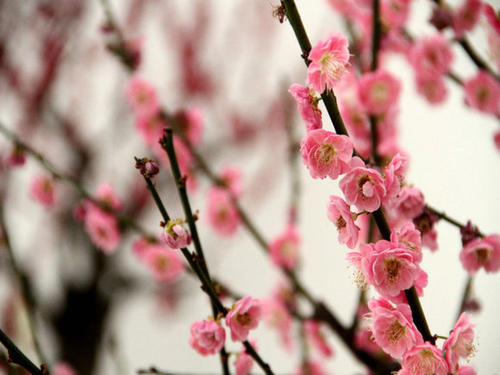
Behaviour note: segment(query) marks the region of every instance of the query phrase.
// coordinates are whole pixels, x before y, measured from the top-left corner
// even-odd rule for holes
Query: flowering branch
[[[40,368],[35,365],[10,339],[4,332],[4,331],[0,329],[0,342],[7,348],[9,356],[8,361],[16,364],[22,367],[34,375],[49,375],[48,370],[43,363]]]
[[[287,17],[293,29],[303,53],[303,56],[307,56],[311,47],[309,40],[306,33],[296,6],[294,0],[283,0],[282,4],[285,8]],[[410,289],[404,291],[411,309],[413,318],[415,325],[422,335],[425,340],[434,344],[435,340],[428,327],[427,322],[418,298],[415,288],[411,287]],[[323,100],[332,121],[337,134],[348,135],[339,112],[335,97],[332,90],[325,90],[322,95]],[[373,212],[373,216],[382,236],[386,240],[390,240],[390,229],[380,207],[377,211]],[[325,100],[325,96],[333,100]]]
[[[185,248],[180,248],[187,261],[202,283],[204,291],[210,296],[214,311],[214,317],[220,313],[224,317],[228,314],[228,310],[224,307],[217,294],[210,279],[207,266],[204,260],[200,242],[198,237],[198,245],[201,248],[197,249],[198,258],[196,258]],[[174,177],[187,219],[190,223],[191,234],[195,244],[193,233],[197,233],[193,215],[190,206],[185,187],[185,179],[181,176],[179,167],[173,144],[172,131],[167,128],[165,137],[162,138],[161,144],[168,155]],[[247,353],[254,359],[266,374],[272,375],[273,373],[270,367],[260,356],[246,339],[243,343]],[[154,200],[163,216],[164,221],[168,222],[170,218],[154,186],[148,177],[144,177],[151,191],[156,191],[153,195]],[[221,349],[221,360],[227,364],[227,354]]]

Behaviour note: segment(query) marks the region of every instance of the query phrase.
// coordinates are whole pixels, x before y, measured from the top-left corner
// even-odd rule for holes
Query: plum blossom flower
[[[476,25],[478,21],[479,17],[481,13],[482,4],[481,0],[466,0],[453,12],[453,29],[454,29],[456,38],[462,38],[465,32],[471,31]]]
[[[401,190],[401,189],[404,184],[404,175],[407,169],[408,163],[407,157],[401,153],[397,153],[392,159],[390,163],[386,167],[384,171],[385,175],[386,200],[389,200],[397,196]]]
[[[471,241],[466,244],[460,253],[460,260],[464,268],[469,274],[474,275],[482,266],[486,272],[497,272],[500,268],[500,235],[496,234],[492,234],[484,238],[479,238]]]
[[[243,191],[242,181],[242,174],[240,169],[230,166],[226,166],[220,173],[220,178],[225,184],[229,191],[233,196],[237,198],[241,196]]]
[[[440,76],[436,76],[416,75],[416,80],[417,92],[422,95],[426,99],[429,104],[434,105],[440,104],[446,100],[448,92],[444,79]]]
[[[238,353],[236,359],[234,363],[236,375],[247,375],[251,370],[253,366],[254,362],[253,358],[248,354],[247,355],[246,351],[241,351],[243,352]]]
[[[407,222],[397,231],[392,231],[390,239],[392,243],[399,243],[404,246],[408,249],[412,251],[413,257],[415,262],[420,263],[422,259],[422,241],[420,232],[416,229],[413,222]]]
[[[159,112],[159,104],[155,88],[148,82],[136,75],[129,80],[126,89],[126,96],[135,114],[155,113]]]
[[[395,244],[385,240],[381,240],[373,244],[360,244],[360,252],[352,252],[347,255],[347,260],[361,271],[363,277],[368,284],[373,285],[378,292],[383,296],[390,297],[396,296],[402,291],[410,288],[418,277],[420,269],[415,262],[411,251],[399,244]]]
[[[375,115],[381,114],[387,111],[398,102],[401,90],[401,85],[398,79],[386,70],[380,69],[374,72],[365,73],[358,82],[358,94],[360,101],[368,113]]]
[[[481,70],[477,74],[476,76],[464,82],[465,99],[466,103],[473,108],[485,113],[494,114],[498,113],[500,102],[500,85],[491,75]]]
[[[111,253],[115,251],[120,241],[121,236],[118,225],[117,219],[112,214],[105,211],[93,204],[88,204],[84,220],[86,230],[94,244],[106,253]]]
[[[350,208],[342,198],[331,195],[327,208],[327,215],[330,221],[336,225],[339,237],[339,242],[347,245],[351,250],[357,245],[360,228],[355,225]]]
[[[425,207],[424,197],[422,193],[419,189],[407,186],[402,189],[399,194],[398,197],[394,200],[393,205],[394,210],[398,217],[402,219],[408,219],[410,220],[420,215]]]
[[[216,187],[212,187],[207,194],[207,214],[208,222],[219,235],[230,236],[236,232],[240,219],[229,192],[224,189]]]
[[[321,129],[309,131],[303,139],[301,143],[301,149],[302,159],[307,168],[308,168],[312,178],[319,178],[323,179],[328,176],[332,179],[336,179],[340,175],[346,173],[349,169],[349,164],[352,157],[353,148],[351,140],[346,136],[342,135],[338,135],[332,132]]]
[[[114,190],[111,184],[107,183],[102,183],[97,189],[96,194],[96,198],[102,203],[111,208],[115,210],[120,210],[122,207],[122,202],[117,195]]]
[[[190,330],[191,334],[189,340],[190,345],[200,354],[205,356],[210,354],[214,354],[220,351],[224,345],[226,334],[224,328],[218,323],[212,320],[205,320],[192,323]]]
[[[333,354],[333,350],[327,342],[320,329],[321,327],[320,323],[313,320],[307,320],[304,325],[305,332],[309,340],[320,353],[325,357],[331,357]]]
[[[167,222],[161,235],[166,244],[173,249],[178,249],[183,248],[190,244],[191,240],[191,236],[188,231],[184,228],[182,219],[178,219],[174,220],[172,219]]]
[[[65,362],[58,362],[52,366],[51,373],[54,375],[76,375],[77,373],[73,368],[72,366]]]
[[[402,27],[406,22],[408,18],[409,10],[411,2],[410,0],[383,0],[381,3],[381,12],[382,22],[387,26],[392,29],[396,29]]]
[[[322,122],[321,111],[318,107],[318,102],[314,96],[314,92],[309,88],[296,84],[292,84],[289,89],[289,92],[297,102],[297,107],[300,115],[306,126],[306,130],[308,131],[322,128]]]
[[[262,309],[260,301],[249,296],[237,301],[233,307],[226,316],[225,321],[231,332],[231,339],[234,341],[245,341],[248,337],[249,331],[257,327],[262,315]]]
[[[263,314],[265,322],[270,326],[278,330],[281,340],[284,346],[287,350],[291,350],[293,342],[291,338],[292,318],[288,310],[283,302],[279,299],[274,298],[264,300],[262,304],[263,308]]]
[[[279,267],[283,267],[289,269],[294,269],[299,261],[299,253],[300,237],[296,229],[293,225],[289,225],[282,234],[277,237],[270,243],[269,248],[271,258],[274,264]]]
[[[52,178],[48,176],[43,175],[40,175],[33,177],[30,187],[30,194],[32,198],[36,200],[40,203],[47,207],[49,207],[53,205],[55,201],[55,193],[54,182]]]
[[[414,346],[413,348],[405,353],[402,360],[402,368],[398,373],[398,375],[446,375],[448,372],[448,366],[444,358],[441,350],[428,342]]]
[[[414,325],[410,307],[406,304],[399,304],[395,307],[388,301],[383,298],[370,300],[368,305],[371,311],[372,323],[372,330],[375,341],[384,351],[395,358],[399,358],[408,350],[412,348],[415,344],[423,343],[423,339],[421,335]]]
[[[494,143],[498,151],[499,150],[500,152],[500,131],[497,131],[494,135],[493,140],[494,138]]]
[[[376,211],[380,206],[382,201],[385,196],[386,192],[384,180],[378,171],[374,169],[364,167],[364,163],[359,158],[353,158],[352,168],[340,181],[339,185],[345,196],[347,203],[355,206],[360,210],[365,210],[369,212]]]
[[[176,280],[182,273],[184,267],[179,254],[162,245],[154,244],[149,246],[143,257],[144,262],[152,272],[156,281],[163,282],[161,281],[170,282]]]
[[[308,58],[311,62],[308,68],[308,81],[318,93],[322,93],[326,89],[332,89],[335,82],[339,80],[346,70],[349,59],[348,41],[342,34],[337,33],[331,35],[324,40],[319,41],[310,51]]]
[[[167,127],[167,123],[163,121],[159,113],[160,112],[149,112],[145,111],[147,112],[142,112],[136,115],[135,120],[135,125],[137,130],[142,137],[144,143],[148,145],[152,146],[156,145],[163,134],[163,129]]]
[[[415,70],[417,76],[424,77],[439,77],[447,73],[453,60],[453,55],[451,47],[448,41],[441,35],[438,34],[432,36],[424,37],[417,40],[410,51],[409,60]]]
[[[474,346],[473,342],[474,338],[473,324],[469,321],[469,316],[467,313],[463,312],[460,316],[449,336],[443,344],[443,350],[446,354],[446,359],[450,369],[453,373],[458,365],[459,358],[468,358],[474,351]]]

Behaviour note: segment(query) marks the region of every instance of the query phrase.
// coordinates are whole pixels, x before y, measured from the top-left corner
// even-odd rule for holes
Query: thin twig
[[[16,346],[4,332],[4,331],[0,329],[0,342],[7,348],[9,357],[9,361],[18,365],[22,367],[34,375],[49,375],[44,365],[39,368]]]

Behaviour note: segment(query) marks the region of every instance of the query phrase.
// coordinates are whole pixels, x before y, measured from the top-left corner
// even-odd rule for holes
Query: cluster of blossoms
[[[251,297],[245,297],[235,303],[224,319],[225,325],[229,328],[232,341],[237,342],[243,342],[248,339],[249,331],[257,328],[262,316],[262,306],[260,301]],[[220,319],[215,320],[210,319],[194,322],[191,326],[191,335],[189,339],[189,343],[196,351],[202,355],[207,355],[214,354],[220,351],[225,344],[226,332]],[[253,366],[253,360],[247,352],[244,350],[237,354],[235,366],[237,375],[247,375]]]
[[[84,222],[84,226],[92,241],[96,246],[106,253],[111,253],[115,251],[120,243],[121,235],[117,218],[112,213],[107,211],[100,206],[89,200],[88,199],[74,209],[74,218]],[[103,206],[115,212],[119,211],[122,207],[122,203],[116,194],[113,188],[110,184],[106,183],[98,187],[95,197]]]
[[[301,143],[302,160],[313,179],[340,179],[339,185],[345,197],[331,196],[327,208],[327,216],[337,228],[339,241],[352,249],[360,249],[347,255],[348,262],[356,267],[360,284],[372,286],[381,296],[368,304],[370,325],[355,338],[360,347],[372,353],[382,350],[385,354],[402,361],[401,375],[449,374],[475,373],[472,368],[459,365],[459,359],[469,357],[473,351],[473,326],[464,312],[441,348],[424,340],[415,325],[405,291],[414,287],[418,296],[422,296],[428,281],[426,272],[420,267],[423,244],[433,250],[437,249],[436,232],[433,225],[437,218],[426,206],[422,191],[405,183],[407,159],[397,146],[395,121],[401,89],[400,81],[383,69],[363,74],[359,79],[353,74],[342,75],[347,69],[347,60],[341,52],[347,44],[339,41],[343,36],[335,35],[313,47],[309,56],[308,81],[312,88],[292,85],[289,91],[296,100],[299,112],[305,124],[306,133]],[[432,103],[442,102],[447,95],[443,77],[449,72],[453,57],[452,49],[441,34],[420,39],[405,48],[405,52],[415,71],[418,90]],[[488,273],[500,269],[500,235],[491,235],[486,237],[472,236],[459,255],[464,267],[472,275],[482,266]],[[484,112],[496,114],[500,103],[500,86],[492,76],[481,70],[477,77],[465,82],[466,100],[469,105]],[[317,94],[334,86],[339,96],[340,110],[353,139],[323,129]],[[289,227],[270,247],[272,259],[279,267],[292,268],[296,265],[298,239],[295,228]],[[364,243],[360,227],[367,225],[358,218],[383,208],[391,231],[390,239]],[[385,163],[385,167],[367,165],[362,158],[369,159],[373,154],[370,121],[377,121],[379,143],[376,148]],[[387,22],[395,21],[394,30],[404,25],[406,11],[390,15],[388,4],[410,4],[402,1],[383,1]],[[353,12],[360,18],[361,2],[332,1],[346,12]],[[460,21],[459,9],[454,27],[457,34],[471,28],[464,19]],[[461,7],[473,7],[473,1]],[[313,324],[307,331],[313,333],[315,328]],[[353,156],[355,148],[361,157]],[[350,211],[354,206],[358,212]]]
[[[170,127],[166,121],[161,109],[156,90],[153,86],[143,79],[136,75],[131,78],[126,88],[126,95],[134,115],[136,127],[146,145],[153,151],[155,155],[165,166],[169,166],[167,155],[158,142],[162,138],[164,129]],[[185,112],[180,112],[174,115],[176,125],[191,145],[196,146],[201,141],[202,123],[203,118],[201,112],[198,108],[193,108]],[[188,177],[187,182],[188,188],[195,188],[196,184],[191,168],[193,157],[185,143],[179,137],[174,136],[174,146],[180,169],[182,174]]]
[[[219,179],[224,183],[224,187],[218,186],[212,186],[207,193],[207,221],[217,233],[223,236],[230,236],[234,234],[238,227],[240,220],[238,212],[234,204],[234,200],[240,198],[242,194],[241,172],[237,169],[233,167],[226,167],[221,171]]]

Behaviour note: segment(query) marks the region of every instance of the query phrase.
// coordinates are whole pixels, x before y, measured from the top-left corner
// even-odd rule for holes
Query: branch
[[[309,52],[311,46],[295,4],[294,0],[282,0],[282,3],[285,7],[287,17],[293,29],[303,53]],[[413,319],[417,327],[425,340],[434,344],[435,340],[429,329],[419,300],[414,287],[405,291],[412,313]],[[344,126],[340,126],[343,122],[340,116],[338,108],[335,100],[323,100],[332,121],[337,134],[349,135]],[[382,237],[386,240],[390,240],[390,231],[381,208],[373,213],[373,216],[381,233]],[[322,95],[322,98],[327,97],[335,98],[332,90],[325,90]],[[308,42],[308,45],[304,44],[304,40]],[[305,51],[306,47],[309,48]]]
[[[18,365],[22,367],[34,375],[48,375],[48,370],[43,363],[39,369],[35,364],[29,360],[25,354],[16,346],[4,332],[4,331],[0,329],[0,342],[7,348],[9,356],[9,361]]]
[[[30,285],[29,281],[19,268],[12,246],[4,217],[4,207],[2,202],[0,202],[0,231],[3,235],[3,242],[9,256],[9,261],[20,288],[23,301],[27,312],[29,329],[37,355],[42,363],[47,363],[36,333],[34,308],[35,309],[34,295]]]

